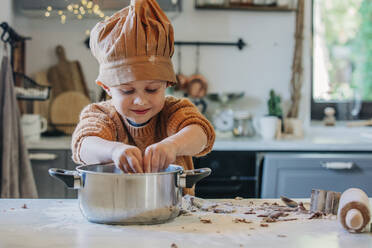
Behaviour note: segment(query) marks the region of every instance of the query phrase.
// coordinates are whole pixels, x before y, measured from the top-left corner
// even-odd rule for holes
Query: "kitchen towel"
[[[4,47],[4,53],[0,70],[0,105],[1,103],[0,116],[1,123],[0,128],[0,146],[1,176],[0,180],[1,184],[1,198],[37,198],[37,191],[29,157],[25,142],[24,140],[20,123],[20,115],[15,94],[13,76],[12,70],[8,56],[6,45]]]

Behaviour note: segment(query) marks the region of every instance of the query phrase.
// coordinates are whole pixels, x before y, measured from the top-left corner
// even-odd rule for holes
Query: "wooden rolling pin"
[[[339,204],[338,215],[338,219],[343,227],[350,232],[362,232],[363,230],[368,224],[370,220],[370,213],[369,200],[367,194],[363,190],[356,188],[351,188],[342,193]]]

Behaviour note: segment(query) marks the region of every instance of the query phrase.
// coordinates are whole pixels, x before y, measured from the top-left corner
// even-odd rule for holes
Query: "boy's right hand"
[[[115,166],[122,170],[125,173],[143,173],[143,167],[142,154],[140,149],[135,146],[128,145],[124,144],[120,144],[113,149],[112,154],[112,159],[115,164]]]

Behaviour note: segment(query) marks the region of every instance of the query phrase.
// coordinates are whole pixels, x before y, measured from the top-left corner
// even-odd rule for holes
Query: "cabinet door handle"
[[[32,160],[37,160],[44,161],[55,160],[59,157],[58,156],[57,154],[49,153],[30,153],[29,155],[29,159]]]
[[[354,162],[321,162],[321,165],[323,168],[335,170],[351,170],[354,166]]]

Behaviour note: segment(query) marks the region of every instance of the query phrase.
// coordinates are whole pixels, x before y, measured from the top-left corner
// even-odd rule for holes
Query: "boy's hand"
[[[163,142],[156,143],[147,147],[145,151],[143,160],[144,164],[144,169],[145,173],[162,171],[162,170],[166,169],[169,165],[170,164],[176,161],[177,150],[177,146],[173,143],[168,141],[161,141]]]
[[[112,152],[112,159],[115,164],[115,166],[122,170],[125,173],[143,173],[143,165],[142,154],[140,149],[134,146],[122,144],[114,148]]]

